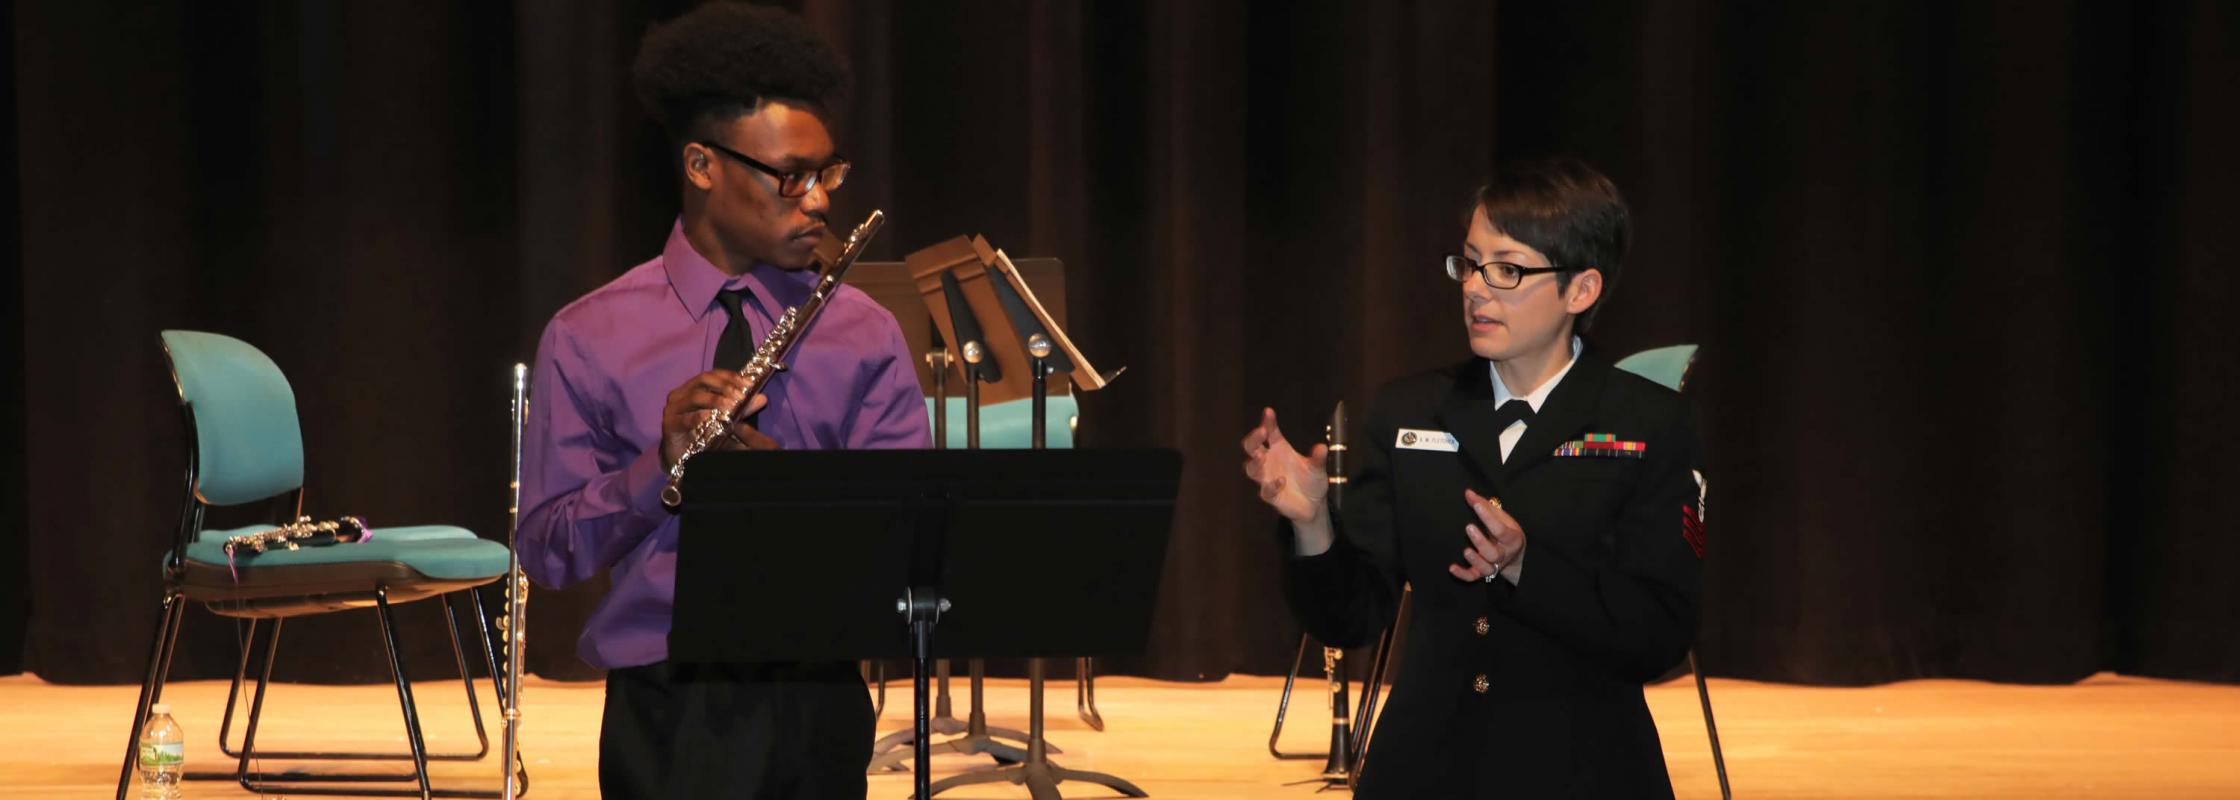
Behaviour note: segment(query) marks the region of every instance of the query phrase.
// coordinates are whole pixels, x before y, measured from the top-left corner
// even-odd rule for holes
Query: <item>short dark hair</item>
[[[1476,192],[1476,205],[1482,207],[1494,228],[1546,255],[1554,266],[1577,270],[1593,268],[1602,272],[1604,299],[1617,283],[1630,239],[1630,216],[1623,197],[1612,181],[1582,160],[1566,157],[1546,157],[1508,162],[1497,169],[1489,181]],[[1580,315],[1578,330],[1587,331],[1605,301],[1601,300]],[[1559,289],[1566,290],[1575,272],[1557,272]]]
[[[719,0],[701,6],[670,21],[650,27],[643,38],[633,66],[633,89],[646,112],[678,143],[706,137],[709,125],[727,122],[758,108],[768,98],[804,103],[822,112],[846,95],[851,77],[843,60],[805,21],[780,9]]]

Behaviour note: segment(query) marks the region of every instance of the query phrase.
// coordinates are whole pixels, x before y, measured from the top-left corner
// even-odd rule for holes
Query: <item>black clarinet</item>
[[[1356,753],[1347,684],[1343,670],[1344,650],[1327,646],[1322,648],[1324,669],[1329,688],[1332,721],[1330,745],[1320,778],[1328,785],[1347,785],[1351,783]],[[1327,485],[1325,501],[1331,513],[1336,514],[1342,507],[1343,486],[1347,481],[1344,467],[1346,451],[1344,403],[1336,405],[1325,431]],[[1302,634],[1298,649],[1284,683],[1268,745],[1269,753],[1279,759],[1311,759],[1311,753],[1285,753],[1278,746],[1294,684],[1312,636]]]
[[[1343,672],[1344,650],[1326,645],[1323,649],[1326,676],[1329,680],[1332,721],[1330,749],[1321,778],[1330,783],[1344,783],[1350,778],[1351,728],[1347,681]],[[1347,449],[1345,432],[1346,426],[1344,402],[1340,401],[1335,407],[1325,431],[1327,484],[1326,503],[1333,517],[1342,509],[1344,486],[1346,482],[1344,463]]]

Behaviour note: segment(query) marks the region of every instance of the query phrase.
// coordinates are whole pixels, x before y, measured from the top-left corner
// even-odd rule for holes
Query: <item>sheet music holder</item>
[[[964,381],[956,366],[962,357],[944,319],[938,326],[927,303],[947,305],[936,282],[930,295],[922,294],[918,281],[911,276],[909,263],[897,261],[881,262],[859,261],[851,268],[845,284],[861,289],[894,315],[904,335],[906,348],[913,353],[922,353],[947,344],[953,357],[948,382],[953,396]],[[1056,298],[1064,296],[1066,283],[1063,264],[1055,258],[1028,257],[1011,259],[1024,283],[1036,287],[1043,297]],[[929,366],[921,361],[915,366],[921,388],[930,398],[935,392]],[[1063,304],[1054,301],[1046,309],[1062,331],[1068,318]],[[1001,390],[1018,394],[989,395],[988,403],[1027,396],[1023,384]],[[997,306],[988,305],[982,313],[997,314]],[[996,391],[996,384],[986,385],[991,392]],[[1067,388],[1055,387],[1061,394]]]
[[[1002,281],[1025,301],[1029,312],[1051,333],[1057,350],[1073,367],[1071,386],[1085,392],[1101,389],[1125,369],[1098,373],[1064,333],[1062,303],[1055,314],[1041,303],[1029,283],[1063,294],[1063,284],[1055,262],[1047,259],[1024,259],[1016,263],[978,236],[969,238],[959,237],[909,254],[904,262],[916,284],[923,306],[943,341],[957,341],[938,276],[945,272],[952,274],[962,287],[988,342],[1011,342],[1020,339],[991,281]],[[1032,388],[1025,353],[998,346],[994,350],[1004,379],[987,387],[984,400],[992,404],[1027,397]],[[1049,272],[1042,272],[1037,262],[1049,262]]]
[[[712,452],[701,455],[684,481],[670,658],[687,662],[786,662],[911,657],[919,664],[918,723],[927,722],[925,675],[935,657],[1017,657],[1141,653],[1147,642],[1182,462],[1176,450],[941,450]],[[942,603],[929,640],[915,648],[902,608],[913,601]],[[916,760],[921,797],[929,797],[930,757]],[[1043,781],[1083,776],[1042,762]],[[1082,553],[1094,549],[1095,568],[1082,569]],[[1024,607],[1009,601],[1020,595],[1038,598]],[[932,734],[921,727],[917,743],[925,748]]]

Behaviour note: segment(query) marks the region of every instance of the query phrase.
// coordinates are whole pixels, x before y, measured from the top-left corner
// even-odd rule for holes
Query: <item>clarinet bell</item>
[[[1329,784],[1346,784],[1350,781],[1352,745],[1350,712],[1351,704],[1348,698],[1347,684],[1343,672],[1343,651],[1333,648],[1325,648],[1325,670],[1330,683],[1330,697],[1332,713],[1332,727],[1329,753],[1321,777]]]
[[[1334,727],[1331,738],[1331,751],[1320,777],[1331,783],[1346,783],[1349,777],[1349,768],[1346,762],[1346,754],[1351,751],[1349,729],[1342,727]]]

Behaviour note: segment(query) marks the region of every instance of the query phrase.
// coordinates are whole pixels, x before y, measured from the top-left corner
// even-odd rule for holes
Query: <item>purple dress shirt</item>
[[[758,344],[785,309],[807,299],[816,273],[758,265],[742,276],[726,276],[692,248],[680,224],[673,227],[662,254],[559,310],[540,336],[524,442],[518,546],[524,571],[539,584],[561,588],[609,570],[612,586],[588,620],[577,650],[585,661],[605,669],[666,661],[674,598],[679,521],[657,498],[666,481],[659,450],[661,412],[670,391],[709,367],[727,319],[715,297],[719,290],[746,288],[743,313]],[[855,287],[841,286],[794,349],[788,368],[765,384],[769,406],[759,414],[759,429],[787,449],[929,448],[928,417],[910,353],[893,315]]]

